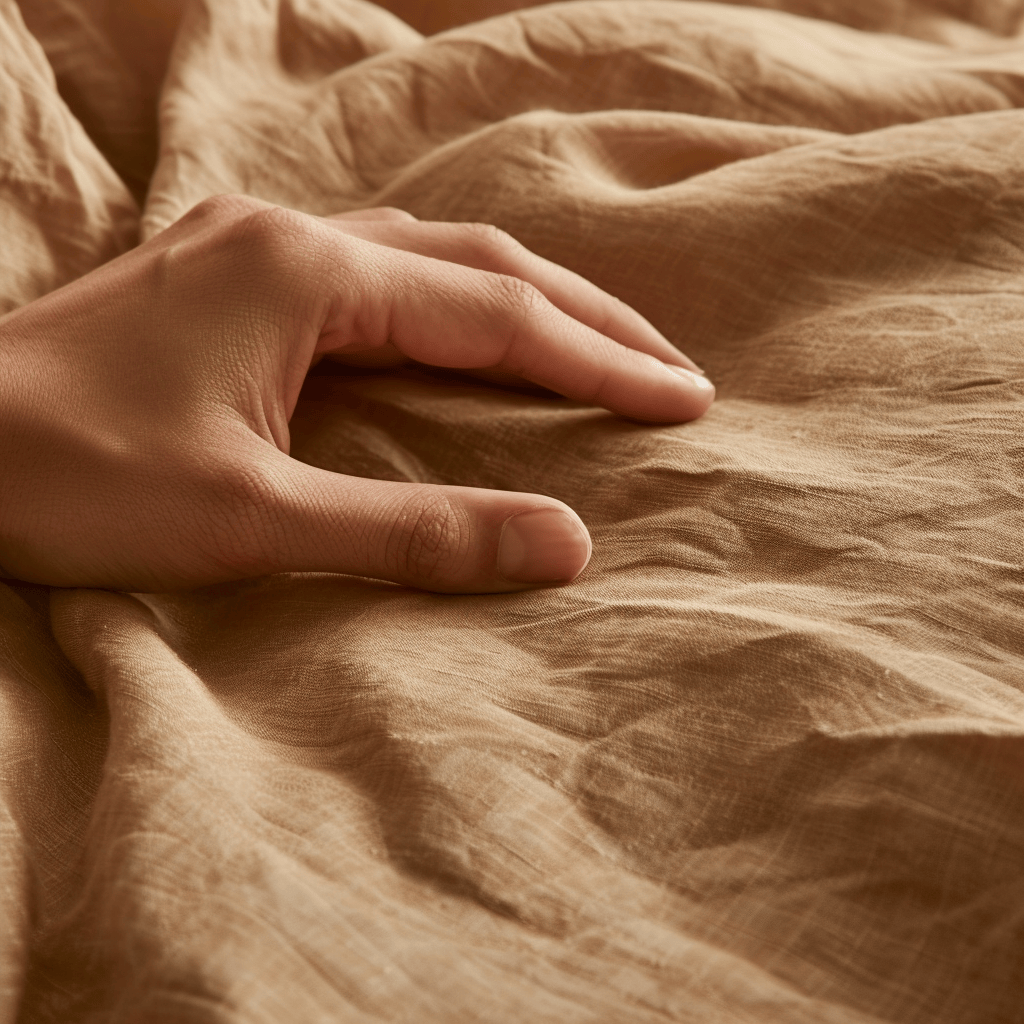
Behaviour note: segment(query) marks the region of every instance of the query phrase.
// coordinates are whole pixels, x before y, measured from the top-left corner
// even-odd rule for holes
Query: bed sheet
[[[383,373],[322,364],[309,378],[292,425],[295,456],[331,471],[546,493],[572,504],[593,532],[594,561],[574,586],[515,595],[441,596],[336,575],[282,575],[179,594],[123,594],[0,582],[0,1021],[177,1024],[320,1022],[1015,1024],[1024,1021],[1024,645],[1022,639],[1024,310],[1024,5],[1016,0],[727,4],[654,0],[584,0],[477,18],[513,4],[262,0],[110,3],[90,0],[0,0],[0,309],[14,309],[130,248],[215,192],[242,192],[317,214],[392,204],[425,219],[489,222],[632,304],[708,371],[720,396],[704,419],[680,426],[645,426],[529,388],[502,388],[414,367]]]

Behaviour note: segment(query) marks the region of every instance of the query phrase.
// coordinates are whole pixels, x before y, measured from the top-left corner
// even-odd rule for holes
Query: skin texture
[[[507,236],[488,226],[424,223],[395,210],[374,210],[323,220],[243,197],[219,197],[206,201],[152,241],[0,320],[0,564],[6,574],[31,582],[142,591],[189,587],[283,571],[333,571],[373,577],[440,592],[499,592],[570,581],[584,568],[592,550],[584,525],[569,507],[548,496],[370,480],[326,472],[289,458],[289,421],[309,366],[325,355],[363,365],[392,365],[405,360],[533,381],[570,397],[640,420],[674,423],[699,417],[713,401],[714,389],[677,350],[637,313],[572,273],[531,254]]]

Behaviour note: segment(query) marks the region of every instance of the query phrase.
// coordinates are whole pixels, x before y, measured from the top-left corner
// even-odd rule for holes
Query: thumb
[[[263,550],[269,564],[255,567],[258,572],[325,571],[372,577],[437,592],[458,593],[504,592],[571,582],[586,566],[592,550],[588,531],[575,512],[561,501],[540,495],[465,487],[402,483],[346,476],[311,467],[281,455],[288,464],[265,507],[270,537],[274,538],[273,551]]]

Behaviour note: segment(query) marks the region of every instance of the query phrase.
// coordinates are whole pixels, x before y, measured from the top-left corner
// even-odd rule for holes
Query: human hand
[[[589,534],[573,510],[553,498],[521,493],[371,480],[331,473],[290,459],[288,424],[309,366],[323,355],[364,362],[414,360],[442,367],[509,373],[636,419],[671,423],[699,417],[710,405],[715,389],[637,313],[577,276],[526,251],[494,228],[423,223],[396,211],[367,211],[338,218],[314,218],[239,196],[208,200],[146,244],[0,320],[0,565],[9,576],[52,585],[160,591],[284,571],[327,571],[369,576],[442,592],[496,592],[571,581],[590,556]]]

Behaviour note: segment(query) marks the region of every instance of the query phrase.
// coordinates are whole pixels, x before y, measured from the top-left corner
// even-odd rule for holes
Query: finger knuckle
[[[285,258],[289,263],[294,260],[297,249],[301,250],[302,246],[297,245],[312,234],[312,220],[303,214],[277,206],[268,206],[254,211],[238,223],[239,241],[253,246],[263,255]]]
[[[493,285],[499,301],[505,306],[514,319],[526,319],[534,317],[544,312],[548,305],[546,298],[533,284],[513,275],[499,274],[494,276]]]
[[[310,247],[302,244],[313,232],[312,219],[301,213],[241,195],[217,195],[204,200],[185,216],[194,220],[197,227],[204,228],[212,233],[207,236],[217,248],[234,255],[244,254],[247,258],[281,265],[282,269],[294,265],[298,254]]]
[[[227,223],[253,214],[266,207],[266,203],[249,196],[238,194],[220,194],[205,198],[195,205],[185,216],[191,219],[209,221],[216,223]]]
[[[429,584],[460,570],[468,553],[470,539],[468,521],[463,511],[444,495],[431,495],[425,499],[419,495],[407,505],[406,514],[400,517],[400,529],[396,532],[393,555],[394,561],[400,574]]]

